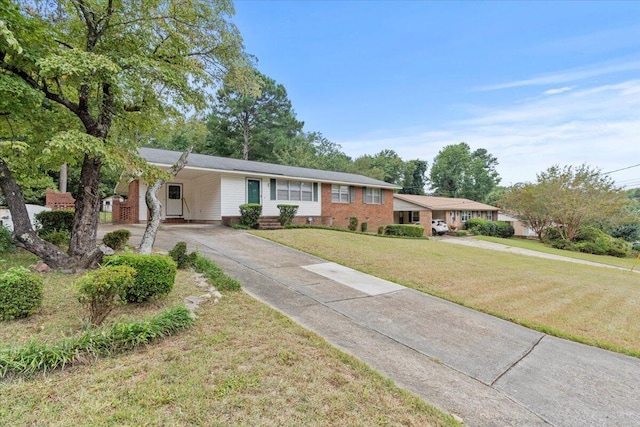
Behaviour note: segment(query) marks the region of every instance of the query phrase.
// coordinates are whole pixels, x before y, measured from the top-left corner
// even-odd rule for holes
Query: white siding
[[[146,196],[147,185],[141,182],[140,181],[139,188],[139,196],[138,200],[139,210],[139,216],[138,220],[142,222],[147,222],[147,213],[148,211],[145,198]]]
[[[412,203],[394,198],[393,203],[393,210],[396,211],[415,211],[428,210],[428,208],[421,207]]]
[[[191,213],[190,219],[200,221],[221,220],[220,197],[220,174],[211,173],[190,181],[185,186],[185,191]]]
[[[242,176],[227,174],[223,174],[220,181],[221,211],[221,216],[240,216],[239,206],[246,203],[246,177]],[[261,195],[264,201],[264,190]],[[263,180],[263,189],[264,187],[264,178]]]

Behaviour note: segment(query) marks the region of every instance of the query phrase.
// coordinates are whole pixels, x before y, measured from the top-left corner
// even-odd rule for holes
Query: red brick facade
[[[49,207],[53,210],[75,210],[75,200],[70,193],[59,193],[52,189],[46,189],[46,197],[45,206]]]
[[[128,199],[123,202],[117,199],[113,199],[112,216],[112,220],[114,224],[134,224],[139,223],[139,180],[130,181],[129,188]]]
[[[345,228],[349,226],[349,218],[353,216],[357,217],[359,224],[366,222],[368,225],[368,232],[375,232],[379,226],[385,226],[393,223],[394,218],[393,207],[393,191],[383,189],[382,204],[364,204],[363,187],[354,187],[353,198],[350,203],[336,203],[332,202],[332,185],[323,183],[321,188],[322,200],[322,216],[326,225]]]

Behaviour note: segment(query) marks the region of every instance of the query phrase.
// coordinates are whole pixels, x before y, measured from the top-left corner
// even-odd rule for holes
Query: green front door
[[[261,184],[261,180],[249,179],[247,181],[247,203],[251,203],[260,204],[261,202],[260,192]]]

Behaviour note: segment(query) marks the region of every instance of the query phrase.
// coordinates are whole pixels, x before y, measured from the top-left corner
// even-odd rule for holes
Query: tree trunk
[[[61,166],[60,172],[59,187],[60,194],[61,193],[65,193],[67,192],[68,170],[67,165],[66,163]]]
[[[71,256],[77,260],[79,266],[85,268],[85,257],[96,249],[97,231],[99,217],[100,201],[98,190],[100,175],[102,164],[100,160],[85,155],[81,172],[78,192],[75,204],[75,213],[71,241],[69,247],[69,252]]]
[[[245,160],[249,160],[249,149],[250,131],[250,127],[249,123],[248,114],[245,114],[244,120],[243,123],[243,139],[244,137],[243,146],[243,159]]]
[[[56,246],[39,238],[36,234],[32,227],[21,191],[4,160],[0,158],[0,188],[4,195],[12,217],[14,229],[13,233],[17,246],[21,247],[38,256],[49,266],[55,268],[70,268],[74,263],[72,258],[63,252]]]
[[[157,197],[157,193],[160,188],[166,181],[159,179],[147,188],[145,196],[146,203],[151,213],[150,218],[148,222],[138,250],[139,254],[151,254],[160,222],[162,205]],[[174,178],[181,169],[182,170],[187,163],[187,158],[193,149],[191,145],[181,156],[177,162],[170,168],[169,172]]]

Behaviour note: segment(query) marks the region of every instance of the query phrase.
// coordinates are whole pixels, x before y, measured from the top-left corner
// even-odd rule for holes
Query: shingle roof
[[[474,201],[468,199],[443,197],[427,196],[400,194],[394,194],[395,198],[421,206],[431,210],[453,210],[498,211],[499,208]]]
[[[293,178],[306,179],[330,183],[353,184],[393,189],[402,188],[396,185],[360,175],[347,173],[281,165],[237,159],[220,157],[191,153],[187,159],[188,163],[185,169],[197,168],[215,171],[258,174],[273,177]],[[151,148],[140,148],[138,153],[150,163],[163,166],[170,166],[176,163],[182,153],[174,151]]]

